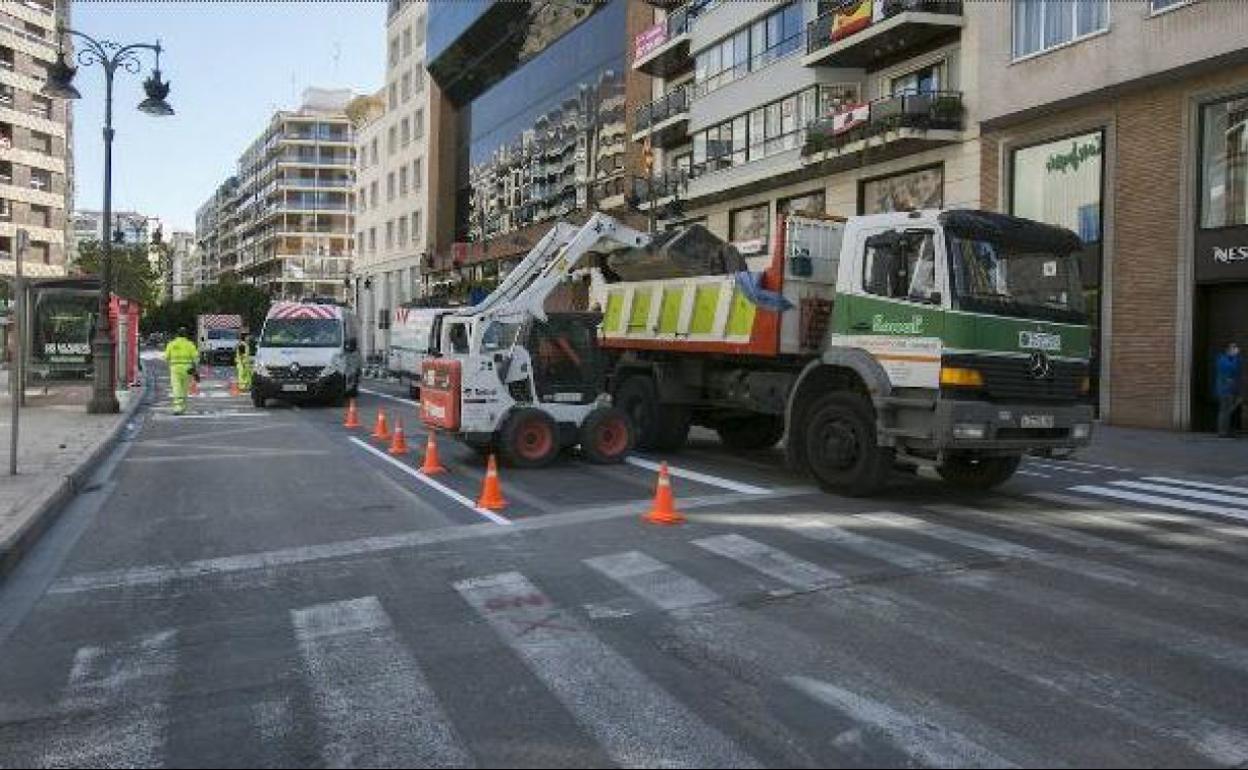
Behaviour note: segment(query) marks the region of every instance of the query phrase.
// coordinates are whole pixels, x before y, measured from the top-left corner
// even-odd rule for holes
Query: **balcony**
[[[653,207],[665,205],[678,196],[684,196],[687,190],[690,177],[690,173],[683,169],[671,169],[655,175],[649,179],[641,178],[633,178],[633,198],[637,207],[642,210],[648,210]]]
[[[897,58],[906,52],[945,37],[952,37],[963,25],[962,0],[876,0],[883,3],[883,16],[877,21],[868,17],[858,24],[834,11],[826,13],[807,25],[807,53],[803,60],[803,65],[854,68],[870,68]]]
[[[693,61],[689,54],[690,36],[694,19],[704,5],[700,3],[689,3],[669,13],[665,20],[654,25],[636,36],[634,41],[633,68],[648,75],[666,78],[692,68]]]
[[[692,92],[692,86],[685,85],[670,92],[656,101],[638,108],[635,114],[634,141],[642,141],[648,137],[654,146],[665,147],[684,141],[687,136],[687,129]]]
[[[962,140],[963,118],[962,94],[958,92],[931,92],[883,97],[869,103],[848,108],[830,117],[812,123],[806,129],[802,155],[807,165],[818,164],[821,173],[834,172],[860,166],[865,162],[876,163]]]

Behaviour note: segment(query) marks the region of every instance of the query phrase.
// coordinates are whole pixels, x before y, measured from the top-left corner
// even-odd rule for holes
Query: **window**
[[[406,246],[407,240],[407,228],[408,222],[405,217],[401,217],[397,220],[398,226],[398,246],[402,247]]]
[[[33,168],[30,171],[30,179],[29,184],[30,188],[43,191],[50,191],[51,183],[51,171]]]
[[[938,166],[865,181],[861,183],[859,207],[863,215],[930,208],[940,208],[943,204],[943,167]]]
[[[387,176],[387,201],[394,201],[396,190],[396,181],[394,172],[389,172]]]
[[[422,158],[416,158],[412,164],[412,186],[414,191],[418,191],[422,189],[423,184],[422,169]]]
[[[890,93],[894,95],[932,93],[941,91],[943,62],[939,62],[924,67],[901,76],[892,78],[890,82]]]
[[[371,194],[370,198],[371,200],[371,207],[375,209],[379,204],[379,181],[377,180],[372,181],[370,186]]]
[[[803,32],[801,3],[792,3],[721,40],[697,54],[695,61],[695,96],[704,95],[799,50]]]
[[[51,156],[53,147],[51,135],[41,132],[32,130],[30,133],[30,148],[40,153]]]
[[[424,70],[422,66],[417,66],[412,73],[412,82],[413,94],[420,94],[424,87]]]
[[[388,87],[388,103],[391,110],[396,109],[398,105],[398,82],[391,82]]]
[[[377,239],[376,238],[376,228],[372,227],[369,231],[369,250],[371,254],[376,252]]]
[[[411,73],[408,72],[403,74],[401,81],[401,98],[403,103],[407,103],[411,97]]]
[[[30,220],[31,224],[47,228],[51,226],[51,211],[49,207],[40,205],[30,205]]]
[[[1158,13],[1192,3],[1195,0],[1151,0],[1151,12],[1155,14]]]
[[[389,40],[389,62],[390,66],[396,65],[399,59],[399,39],[397,36]]]
[[[1018,149],[1013,152],[1010,181],[1011,189],[1011,212],[1016,215],[1067,228],[1076,232],[1085,243],[1089,244],[1101,241],[1102,134],[1100,130]]]
[[[931,231],[919,234],[906,233],[903,238],[886,244],[877,242],[875,238],[868,238],[863,263],[863,289],[868,293],[889,298],[927,302],[936,290],[936,262],[934,236]]]
[[[765,251],[769,239],[770,219],[770,208],[768,203],[734,210],[730,214],[730,241],[744,254],[755,254]]]
[[[397,150],[397,126],[390,126],[388,133],[388,154],[393,155]]]
[[[412,52],[412,42],[411,27],[406,27],[402,33],[402,51],[404,57],[410,56]]]
[[[414,112],[412,121],[413,129],[413,138],[417,140],[422,139],[424,134],[423,113],[423,109],[419,109]]]
[[[13,107],[14,103],[15,90],[13,86],[6,84],[0,84],[0,106],[11,108]]]
[[[378,151],[379,145],[379,141],[377,137],[373,137],[371,144],[371,164],[377,164],[379,161],[379,155]]]
[[[1206,105],[1202,108],[1201,175],[1201,227],[1209,228],[1248,224],[1248,96]]]
[[[411,215],[411,230],[413,242],[417,242],[422,237],[422,231],[421,227],[422,221],[421,211],[414,211]]]
[[[394,221],[390,220],[386,224],[385,248],[388,250],[393,249],[394,245]]]
[[[401,121],[401,128],[400,132],[401,136],[401,143],[404,148],[411,142],[411,125],[409,119],[405,117]]]
[[[408,192],[408,169],[406,165],[399,169],[399,196],[406,196]]]
[[[12,71],[15,69],[15,63],[14,52],[12,48],[5,46],[0,46],[0,68]]]
[[[817,89],[811,88],[697,133],[693,137],[693,164],[698,171],[725,168],[760,159],[774,153],[799,147],[802,129],[816,118]]]
[[[1108,28],[1108,0],[1013,0],[1013,49],[1015,59],[1065,44]]]

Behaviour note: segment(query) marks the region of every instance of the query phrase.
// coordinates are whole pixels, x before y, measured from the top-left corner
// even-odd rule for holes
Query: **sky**
[[[113,210],[136,210],[165,220],[167,236],[174,229],[194,230],[194,212],[235,169],[238,157],[258,135],[276,109],[297,109],[304,87],[350,88],[360,94],[380,89],[384,79],[386,1],[300,2],[278,0],[243,2],[78,0],[72,4],[71,28],[97,38],[122,43],[161,41],[161,72],[173,86],[168,100],[177,114],[162,118],[152,118],[134,109],[143,98],[142,85],[152,66],[151,54],[143,52],[143,70],[136,75],[119,69],[114,85]],[[75,209],[102,209],[103,157],[104,74],[100,66],[81,67],[74,81],[83,98],[74,102]]]

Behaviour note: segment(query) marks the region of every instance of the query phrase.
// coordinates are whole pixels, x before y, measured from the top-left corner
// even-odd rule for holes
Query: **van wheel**
[[[723,444],[730,449],[746,451],[757,451],[773,447],[784,435],[784,417],[772,415],[753,415],[747,417],[725,420],[715,428]]]
[[[518,468],[535,468],[547,465],[556,457],[560,449],[556,423],[547,413],[535,408],[521,408],[515,410],[507,417],[500,433],[500,451],[505,462]]]
[[[266,406],[267,399],[261,395],[257,391],[253,390],[251,394],[251,398],[254,408],[264,409]]]
[[[886,482],[893,464],[894,450],[878,446],[874,416],[870,404],[864,397],[852,393],[839,392],[827,394],[815,401],[807,412],[804,433],[806,456],[811,473],[824,490],[856,496],[868,496],[878,491]]]
[[[1020,465],[1022,457],[1017,455],[1013,456],[978,457],[974,455],[955,455],[948,458],[935,469],[944,480],[952,485],[966,489],[977,490],[986,490],[1004,483],[1013,475]]]
[[[614,393],[614,406],[622,410],[631,421],[636,433],[635,446],[644,450],[675,451],[683,447],[686,441],[691,421],[691,412],[687,407],[660,404],[656,385],[650,377],[643,375],[636,375],[626,378]]]
[[[622,462],[630,451],[635,437],[635,433],[627,414],[617,407],[594,409],[584,420],[579,431],[581,452],[591,462],[597,464],[612,464]]]

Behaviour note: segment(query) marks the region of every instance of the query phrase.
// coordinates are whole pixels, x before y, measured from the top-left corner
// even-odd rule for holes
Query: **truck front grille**
[[[984,378],[984,388],[978,391],[979,395],[990,400],[1004,402],[1022,402],[1077,401],[1084,397],[1080,392],[1082,380],[1088,375],[1088,365],[1082,362],[1053,360],[1050,376],[1037,379],[1032,376],[1029,365],[1029,356],[994,356],[972,355],[946,355],[941,363],[946,366],[965,368],[978,370]]]
[[[270,367],[271,376],[275,379],[281,380],[304,381],[314,381],[318,379],[324,367],[318,366],[310,366],[306,367],[300,367],[296,372],[292,372],[291,367]]]

